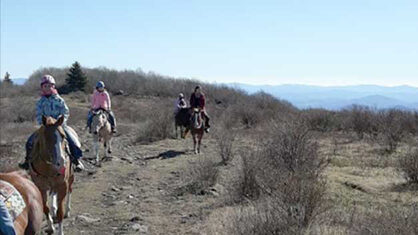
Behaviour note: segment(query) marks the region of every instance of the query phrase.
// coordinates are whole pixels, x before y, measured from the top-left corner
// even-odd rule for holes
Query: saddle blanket
[[[5,181],[0,180],[0,200],[4,201],[6,205],[13,220],[13,221],[22,213],[26,206],[26,204],[23,198],[13,185]]]

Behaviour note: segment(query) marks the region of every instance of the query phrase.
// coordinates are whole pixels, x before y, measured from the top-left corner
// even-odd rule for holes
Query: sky
[[[41,67],[67,67],[77,60],[85,67],[104,67],[120,70],[124,69],[150,71],[167,76],[197,79],[208,82],[224,83],[235,82],[253,84],[305,84],[322,86],[372,84],[388,86],[403,85],[418,86],[418,1],[358,0],[343,1],[327,0],[306,1],[300,0],[251,1],[241,0],[213,0],[209,1],[181,0],[85,0],[62,1],[50,0],[1,0],[0,73],[2,78],[7,71],[14,78],[27,78],[33,72]]]

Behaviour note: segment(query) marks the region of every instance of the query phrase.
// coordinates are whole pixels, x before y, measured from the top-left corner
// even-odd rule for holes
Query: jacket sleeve
[[[40,98],[36,104],[36,120],[39,125],[42,125],[42,117],[44,113],[43,114],[42,105],[42,101]]]
[[[205,107],[205,102],[206,104],[205,97],[206,96],[202,95],[200,101],[201,99],[201,108],[204,109]]]
[[[69,110],[69,109],[64,100],[62,99],[61,113],[64,117],[64,121],[65,123],[68,119],[70,115]]]

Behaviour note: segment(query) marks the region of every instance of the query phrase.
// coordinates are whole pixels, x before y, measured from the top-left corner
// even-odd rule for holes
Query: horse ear
[[[64,116],[62,114],[58,119],[56,123],[54,124],[57,126],[61,126],[63,124],[64,120]]]
[[[46,125],[47,117],[43,115],[42,116],[42,122],[45,127]]]

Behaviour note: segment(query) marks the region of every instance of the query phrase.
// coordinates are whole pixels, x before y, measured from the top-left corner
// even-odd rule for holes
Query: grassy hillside
[[[264,93],[250,95],[240,90],[186,79],[175,79],[139,71],[116,71],[103,68],[85,69],[91,89],[97,80],[104,80],[112,96],[113,109],[119,124],[119,133],[115,138],[113,160],[98,167],[91,164],[92,151],[85,151],[85,160],[88,170],[78,175],[73,198],[75,213],[72,218],[66,220],[65,229],[70,234],[94,234],[98,232],[105,234],[350,234],[418,234],[418,206],[418,113],[395,110],[375,110],[360,106],[337,112],[314,109],[300,111],[289,104]],[[56,78],[59,86],[64,84],[67,69],[47,68],[35,72],[24,87],[0,85],[0,158],[0,170],[14,167],[24,157],[24,141],[35,128],[34,117],[34,106],[37,99],[38,79],[43,73],[50,73]],[[191,151],[191,139],[181,140],[174,139],[173,104],[179,92],[189,95],[196,84],[201,84],[208,98],[208,111],[212,118],[213,128],[210,134],[205,135],[203,153],[195,156]],[[70,108],[69,124],[80,134],[84,151],[91,148],[91,138],[84,128],[89,105],[89,93],[78,92],[62,95]],[[81,215],[100,219],[90,223],[80,219]]]

